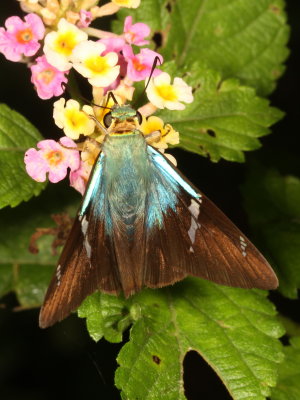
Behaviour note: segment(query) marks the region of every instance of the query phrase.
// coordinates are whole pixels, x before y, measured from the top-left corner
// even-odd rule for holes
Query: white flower
[[[118,55],[114,52],[110,52],[102,56],[101,55],[106,49],[105,45],[102,43],[89,40],[79,43],[76,47],[73,52],[71,60],[75,69],[82,75],[87,78],[90,84],[97,87],[106,87],[115,81],[119,74],[120,66],[116,65],[118,62]]]
[[[79,138],[80,134],[87,136],[93,134],[95,127],[95,122],[88,115],[94,115],[92,107],[84,105],[80,111],[80,106],[78,102],[74,100],[68,100],[65,105],[65,99],[61,98],[54,103],[53,117],[57,126],[64,130],[65,134],[70,138],[75,140]]]
[[[185,83],[180,77],[176,77],[173,84],[171,84],[171,78],[169,74],[164,72],[157,76],[158,77],[151,78],[150,82],[146,91],[148,98],[152,104],[159,108],[167,108],[171,110],[183,110],[186,106],[180,102],[190,103],[193,101],[192,88]]]
[[[44,51],[46,57],[48,62],[59,70],[64,71],[68,70],[73,66],[70,62],[70,58],[75,47],[79,43],[87,39],[88,35],[74,25],[70,23],[65,19],[61,19],[58,24],[58,30],[48,33],[45,38]]]

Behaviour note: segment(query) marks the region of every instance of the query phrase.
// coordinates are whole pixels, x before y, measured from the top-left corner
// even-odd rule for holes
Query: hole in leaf
[[[158,365],[161,363],[161,360],[158,356],[154,355],[153,354],[152,359],[154,362],[155,363]]]
[[[168,12],[171,13],[172,11],[172,5],[170,1],[165,5],[167,6],[165,6]]]
[[[196,351],[191,351],[186,354],[183,362],[184,370],[184,384],[185,394],[188,400],[213,399],[232,400],[232,397],[231,397],[220,379],[214,371]]]
[[[281,9],[276,5],[270,5],[270,9],[273,13],[278,15],[279,14],[280,14]]]
[[[209,129],[208,128],[207,133],[208,135],[212,137],[216,137],[216,134],[213,130]]]
[[[163,37],[161,32],[155,32],[152,38],[152,39],[154,42],[155,43],[155,47],[156,49],[162,46]]]
[[[290,344],[289,341],[289,336],[287,334],[283,335],[280,339],[281,343],[285,346],[286,346]]]

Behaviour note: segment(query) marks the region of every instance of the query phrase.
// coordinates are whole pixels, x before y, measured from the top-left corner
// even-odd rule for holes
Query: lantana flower
[[[140,53],[135,55],[130,45],[125,45],[123,49],[123,53],[124,57],[128,64],[127,67],[127,77],[133,81],[140,81],[145,79],[150,76],[150,73],[152,69],[155,57],[159,57],[161,64],[163,60],[162,56],[158,53],[149,49],[145,48],[141,49]],[[154,77],[158,76],[162,72],[156,68],[153,72]]]
[[[140,5],[140,1],[142,0],[112,0],[113,3],[120,7],[132,8],[136,8]]]
[[[87,181],[88,181],[90,173],[91,173],[91,168],[83,162],[81,161],[78,169],[74,171],[71,171],[69,176],[70,182],[70,186],[74,188],[76,190],[83,195],[85,193]]]
[[[120,67],[120,76],[124,77],[126,75],[127,69],[127,63],[122,53],[123,48],[125,44],[125,39],[122,37],[113,37],[109,38],[105,38],[98,41],[105,45],[105,49],[101,55],[105,55],[109,53],[109,52],[113,52],[117,53],[118,57],[118,61],[117,63]]]
[[[154,140],[150,142],[153,146],[160,149],[164,149],[168,148],[168,144],[175,145],[179,143],[179,133],[169,124],[164,125],[163,120],[156,116],[151,116],[147,118],[144,118],[139,128],[144,135],[148,135],[155,132],[160,132],[160,136],[158,138],[154,138]]]
[[[80,106],[78,102],[74,100],[70,99],[65,104],[65,99],[61,98],[54,103],[53,117],[57,126],[62,129],[63,129],[65,134],[70,138],[75,140],[79,138],[80,134],[87,136],[93,134],[95,127],[95,122],[88,116],[93,114],[93,108],[85,104],[80,111]]]
[[[92,21],[92,14],[90,11],[84,10],[80,10],[79,14],[79,18],[78,27],[81,28],[85,28],[89,26]]]
[[[149,44],[149,40],[143,40],[149,35],[151,31],[149,26],[143,23],[138,23],[132,24],[132,17],[128,15],[125,19],[124,24],[124,36],[126,41],[130,44],[141,46],[148,44]]]
[[[59,143],[53,140],[43,140],[37,143],[38,150],[31,148],[26,151],[24,160],[26,165],[26,171],[31,177],[33,179],[39,182],[44,182],[46,179],[46,175],[48,172],[49,181],[53,183],[57,183],[66,177],[68,169],[69,167],[72,172],[78,169],[80,165],[80,159],[79,152],[72,149],[77,147],[76,145],[71,139],[66,137],[62,137]]]
[[[64,83],[66,84],[68,80],[64,72],[60,71],[53,66],[47,62],[46,56],[42,56],[35,59],[36,63],[30,67],[32,74],[31,81],[35,86],[38,96],[42,99],[49,99],[54,96],[60,96],[64,91],[62,84]]]
[[[72,66],[70,59],[72,55],[74,48],[81,42],[87,40],[88,35],[73,24],[70,23],[64,18],[59,21],[57,31],[53,31],[47,34],[45,38],[45,44],[43,49],[46,56],[48,62],[59,70],[64,71],[69,70]]]
[[[32,13],[25,16],[25,22],[21,20],[18,16],[9,17],[5,22],[6,30],[1,27],[0,30],[0,52],[3,53],[6,58],[11,61],[20,61],[23,56],[32,56],[37,53],[40,47],[39,40],[43,39],[45,31],[45,28],[40,17]]]
[[[79,168],[75,171],[70,171],[70,186],[74,187],[78,191],[83,195],[85,191],[88,180],[93,166],[100,151],[99,144],[92,140],[87,140],[84,145],[83,151],[81,153],[81,160]]]
[[[71,60],[72,60],[73,66],[80,74],[87,78],[90,84],[97,87],[106,87],[116,80],[119,74],[120,68],[117,64],[118,60],[118,55],[114,52],[110,52],[104,55],[102,55],[106,49],[103,43],[88,40],[80,43],[76,47],[73,52]]]
[[[176,77],[173,84],[171,84],[171,78],[169,74],[164,72],[158,76],[151,79],[148,86],[146,91],[148,98],[152,104],[161,109],[163,108],[167,108],[171,110],[183,110],[186,106],[180,102],[191,103],[193,100],[192,87],[188,86],[180,77]]]

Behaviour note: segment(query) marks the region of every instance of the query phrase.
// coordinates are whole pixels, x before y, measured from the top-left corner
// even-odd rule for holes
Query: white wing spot
[[[90,258],[91,254],[91,247],[89,243],[87,235],[86,235],[88,227],[88,219],[87,221],[86,216],[84,216],[81,221],[81,228],[84,238],[84,244],[87,254],[88,258]]]
[[[240,238],[240,245],[242,252],[242,254],[245,258],[247,254],[246,250],[247,244],[245,240],[241,235]]]
[[[197,196],[199,203],[202,203],[202,195],[199,193],[197,193]]]
[[[61,267],[62,266],[58,265],[56,271],[57,285],[58,287],[61,283]]]
[[[191,225],[188,231],[188,234],[192,243],[193,245],[195,241],[196,233],[197,229],[200,228],[200,224],[196,222],[198,218],[200,211],[200,204],[196,201],[193,199],[192,198],[190,206],[188,208],[192,215],[191,218]],[[190,252],[194,252],[192,245],[189,250]]]

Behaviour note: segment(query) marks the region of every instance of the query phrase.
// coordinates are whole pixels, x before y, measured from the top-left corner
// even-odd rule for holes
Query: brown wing
[[[204,195],[187,180],[164,156],[151,148],[150,152],[157,175],[166,190],[174,190],[178,200],[176,206],[167,210],[164,215],[163,228],[157,226],[148,232],[146,250],[144,278],[144,285],[151,287],[161,287],[182,279],[185,275],[194,275],[223,285],[247,288],[274,289],[278,286],[277,277],[267,261],[256,248],[234,224]],[[159,202],[159,192],[157,196]]]
[[[61,255],[54,275],[48,288],[42,308],[41,308],[39,320],[40,327],[45,328],[52,325],[56,322],[62,320],[78,307],[86,297],[101,287],[107,292],[117,294],[121,289],[120,282],[115,265],[114,246],[109,237],[105,235],[104,224],[97,220],[88,221],[89,213],[80,220],[77,216],[71,231]]]

